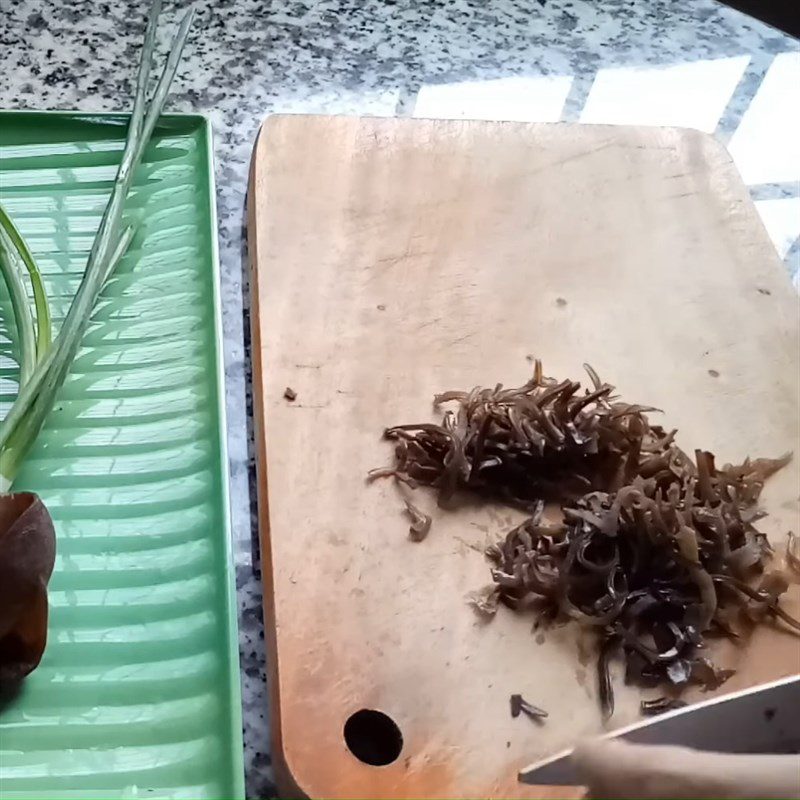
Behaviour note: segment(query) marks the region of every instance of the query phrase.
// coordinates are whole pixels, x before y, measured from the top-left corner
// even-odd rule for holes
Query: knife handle
[[[706,752],[682,747],[661,745],[638,745],[616,740],[599,739],[587,742],[576,749],[572,757],[578,773],[587,786],[590,797],[641,798],[800,798],[800,755],[754,755]]]

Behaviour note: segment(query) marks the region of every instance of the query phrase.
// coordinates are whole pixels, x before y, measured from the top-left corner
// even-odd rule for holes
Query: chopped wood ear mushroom
[[[450,506],[462,490],[527,510],[531,516],[487,550],[499,602],[512,608],[529,608],[531,597],[539,599],[538,613],[573,620],[597,632],[599,694],[604,714],[611,715],[615,703],[607,664],[618,651],[625,660],[627,679],[648,686],[663,684],[680,688],[694,682],[713,689],[730,676],[730,670],[718,670],[701,654],[707,632],[737,637],[730,610],[737,609],[751,624],[770,617],[796,630],[800,625],[778,604],[788,582],[769,572],[756,589],[750,585],[773,554],[766,537],[753,524],[764,514],[756,507],[765,480],[792,458],[745,460],[742,464],[717,467],[712,453],[697,449],[692,459],[674,443],[676,432],[651,423],[647,415],[656,408],[626,403],[587,365],[591,386],[582,391],[580,382],[545,377],[540,360],[536,360],[532,378],[519,388],[474,388],[468,391],[447,391],[434,397],[434,406],[455,403],[439,423],[400,424],[385,430],[385,437],[397,442],[393,467],[372,475],[435,488],[440,506]],[[564,524],[555,526],[541,522],[545,500],[560,503]],[[425,538],[431,521],[407,503],[412,520],[412,538]],[[800,563],[791,535],[786,557],[791,566]],[[655,704],[642,709],[648,713],[665,709]]]

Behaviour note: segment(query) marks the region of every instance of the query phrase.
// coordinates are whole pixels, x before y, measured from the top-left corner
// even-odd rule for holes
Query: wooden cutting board
[[[628,400],[657,405],[685,449],[710,448],[722,462],[800,450],[798,419],[798,300],[726,150],[708,136],[692,130],[570,125],[278,116],[266,120],[254,152],[249,201],[253,312],[252,326],[260,517],[275,759],[283,792],[318,797],[439,797],[542,796],[542,790],[516,784],[517,769],[602,729],[597,703],[593,641],[573,624],[534,634],[531,619],[502,609],[488,625],[477,618],[464,596],[490,581],[482,547],[515,524],[518,514],[493,506],[434,512],[433,529],[424,543],[411,543],[396,488],[388,482],[365,485],[366,471],[389,463],[391,447],[380,439],[385,425],[431,419],[434,392],[483,384],[519,385],[530,376],[532,356],[543,357],[547,375],[576,377],[587,361]],[[730,690],[799,671],[800,639],[764,628],[744,647],[717,650],[718,663],[740,669],[723,689]],[[393,720],[403,738],[400,754],[384,767],[363,763],[349,751],[344,734],[345,721],[361,709],[379,710]],[[782,553],[787,529],[800,530],[798,460],[769,481],[763,497],[770,515],[762,524]],[[399,744],[384,717],[360,717],[372,761],[393,757]],[[519,693],[551,713],[544,726],[509,715],[509,695]],[[640,693],[618,680],[615,727],[637,719]],[[800,614],[797,585],[786,607]],[[423,490],[418,503],[433,507]]]

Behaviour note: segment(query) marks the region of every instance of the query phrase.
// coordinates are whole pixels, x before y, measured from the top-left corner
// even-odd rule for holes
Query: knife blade
[[[800,751],[800,674],[664,713],[654,719],[647,719],[609,733],[602,738],[617,738],[637,744],[678,745],[706,751],[733,753],[795,753]],[[522,783],[552,785],[576,785],[580,783],[571,761],[572,748],[534,763],[519,772],[519,779]]]

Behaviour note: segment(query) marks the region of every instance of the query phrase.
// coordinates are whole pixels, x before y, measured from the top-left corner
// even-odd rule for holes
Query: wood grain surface
[[[275,753],[283,792],[318,797],[427,797],[554,796],[552,791],[517,785],[517,769],[603,729],[596,701],[594,640],[574,624],[532,633],[532,619],[502,609],[488,625],[477,618],[464,596],[491,579],[481,549],[520,519],[508,508],[475,506],[448,512],[437,510],[424,490],[417,492],[419,504],[433,510],[433,528],[424,543],[411,543],[398,489],[388,482],[365,485],[366,471],[390,462],[391,448],[380,436],[388,424],[434,419],[431,400],[437,390],[526,381],[534,355],[543,358],[547,375],[578,377],[587,361],[627,399],[659,406],[683,449],[710,448],[721,463],[800,450],[797,297],[725,149],[708,136],[692,130],[572,125],[278,116],[266,120],[254,151],[249,201],[253,352],[259,506]],[[764,627],[744,647],[715,650],[719,664],[740,668],[725,691],[799,671],[799,639]],[[389,714],[403,733],[403,751],[392,764],[375,768],[352,756],[342,736],[346,718],[363,707]],[[764,529],[782,553],[787,529],[800,530],[800,460],[796,459],[766,485]],[[519,693],[551,713],[544,726],[509,715],[509,695]],[[616,727],[637,719],[640,691],[623,685],[618,673]],[[800,614],[799,585],[794,585],[788,608]]]

